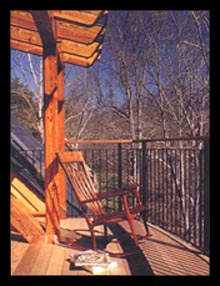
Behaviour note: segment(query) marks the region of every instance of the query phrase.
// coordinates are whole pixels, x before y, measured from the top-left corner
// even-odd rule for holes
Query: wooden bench
[[[30,243],[42,241],[46,240],[45,239],[45,232],[41,226],[39,221],[33,216],[25,205],[17,198],[16,198],[12,193],[10,197],[11,199],[11,226],[19,232],[24,238],[24,239]]]
[[[41,241],[45,241],[45,232],[41,226],[40,223],[36,217],[45,216],[45,204],[30,188],[22,179],[17,176],[15,172],[11,171],[11,180],[10,199],[11,225],[12,229],[14,229],[22,235],[24,239],[30,243]]]
[[[40,197],[35,194],[24,181],[23,181],[14,173],[13,172],[13,177],[11,181],[11,194],[19,200],[29,211],[32,215],[37,216],[45,216],[45,203],[40,198]]]

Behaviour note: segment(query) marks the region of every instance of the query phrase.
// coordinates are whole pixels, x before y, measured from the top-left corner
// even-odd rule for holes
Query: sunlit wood
[[[86,11],[84,10],[79,11],[73,10],[16,10],[11,12],[11,48],[37,55],[43,55],[43,42],[48,43],[45,45],[49,48],[49,43],[57,43],[57,50],[59,54],[59,60],[65,62],[85,67],[91,66],[95,60],[99,59],[102,47],[102,38],[105,32],[104,20],[101,25],[98,22],[101,17],[106,17],[109,11],[103,10]]]
[[[62,39],[66,39],[77,42],[87,44],[92,44],[100,33],[101,33],[104,28],[105,27],[99,26],[93,26],[89,28],[83,26],[79,26],[74,24],[68,23],[59,20],[54,23],[56,23],[57,37]]]
[[[105,26],[107,11],[96,10],[92,11],[32,10],[12,10],[10,15],[11,25],[11,38],[10,40],[11,48],[36,55],[43,56],[44,68],[44,111],[45,133],[45,193],[46,215],[46,235],[48,242],[54,242],[56,234],[59,238],[60,228],[60,218],[66,217],[66,206],[65,179],[63,175],[63,171],[57,166],[56,159],[56,152],[63,152],[65,144],[64,140],[65,136],[64,125],[64,62],[85,67],[91,66],[94,62],[100,58],[103,37],[105,32]]]
[[[40,36],[38,32],[20,28],[20,27],[11,26],[10,32],[11,36],[11,39],[17,40],[23,42],[29,43],[33,45],[40,46],[42,46],[42,41]]]
[[[63,53],[74,54],[83,57],[88,58],[86,57],[91,57],[95,51],[99,50],[97,49],[102,49],[102,45],[100,45],[100,43],[95,42],[90,45],[86,45],[78,43],[71,41],[66,40],[62,40],[61,43],[61,49]]]
[[[16,27],[24,28],[35,31],[38,31],[37,27],[34,20],[32,16],[29,12],[27,12],[20,10],[12,10],[10,13],[10,19],[11,25],[18,26]]]
[[[79,11],[69,10],[58,10],[54,11],[54,16],[59,19],[72,21],[83,24],[88,25],[93,25],[97,19],[97,17],[101,15],[102,11],[101,10],[93,11],[87,11],[83,10]]]
[[[55,234],[59,236],[60,227],[59,222],[59,214],[60,214],[58,198],[58,173],[57,166],[55,158],[55,153],[58,149],[57,150],[58,131],[58,121],[57,112],[58,108],[57,79],[57,65],[56,56],[44,54],[44,92],[45,102],[44,106],[45,112],[44,111],[45,131],[45,192],[46,214],[46,231],[48,242],[53,243],[55,240]]]
[[[45,235],[45,233],[41,227],[39,222],[36,218],[32,216],[28,208],[17,198],[13,195],[11,193],[10,197],[11,209],[11,224],[13,228],[20,232],[27,242],[31,243],[39,241],[44,241]]]
[[[64,54],[64,62],[66,62],[72,64],[78,65],[84,67],[88,67],[92,65],[95,61],[99,59],[99,53],[93,53],[95,54],[91,57],[87,59],[86,59],[82,57],[76,56],[77,55]]]
[[[55,32],[55,25],[54,20],[49,12],[45,10],[33,10],[32,12],[31,10],[32,17],[33,17],[39,32],[41,38],[43,43],[49,49],[53,47],[53,45],[55,45],[57,39],[57,35]]]
[[[34,45],[29,43],[22,42],[17,40],[11,39],[10,42],[11,48],[14,49],[24,52],[29,53],[36,55],[42,56],[43,52],[43,48],[39,46]]]
[[[72,144],[77,144],[75,143],[84,144],[121,144],[119,143],[124,144],[130,144],[134,142],[135,141],[128,139],[130,140],[121,140],[123,139],[119,140],[109,139],[93,140],[77,140],[71,139],[73,140],[66,140],[65,143]]]
[[[190,249],[188,244],[183,245],[182,241],[159,228],[149,224],[152,235],[152,239],[141,240],[140,253],[135,254],[126,258],[113,257],[112,259],[117,261],[119,266],[102,274],[105,275],[115,275],[152,276],[175,276],[179,275],[186,276],[205,276],[209,275],[209,261],[208,257],[202,256],[200,252],[193,247]],[[75,247],[65,247],[58,245],[32,244],[28,244],[21,241],[11,240],[11,275],[58,275],[65,276],[70,275],[74,276],[91,275],[91,273],[87,271],[70,264],[68,259],[70,254],[76,254],[80,251]],[[128,252],[134,249],[133,245],[130,241],[130,231],[127,222],[120,222],[118,228],[114,228],[108,229],[108,234],[116,236],[120,243],[108,242],[107,249],[115,253],[122,252],[125,248]],[[68,230],[69,235],[65,236],[71,240],[71,231],[78,230],[90,232],[84,218],[74,218],[76,217],[61,221],[61,228]],[[144,228],[140,221],[136,220],[135,225],[138,235],[144,234]],[[88,237],[77,239],[76,243],[88,245]],[[97,227],[97,235],[103,236],[103,226]],[[99,238],[99,245],[103,246],[103,242]]]
[[[65,141],[65,120],[64,99],[64,68],[60,67],[58,70],[57,81],[58,79],[58,111],[57,115],[58,117],[59,131],[57,135],[59,136],[58,141],[58,148],[59,152],[64,152],[65,146],[64,139]],[[64,172],[60,165],[59,167],[58,165],[58,191],[60,210],[60,218],[66,218],[67,207],[66,204],[66,181]]]

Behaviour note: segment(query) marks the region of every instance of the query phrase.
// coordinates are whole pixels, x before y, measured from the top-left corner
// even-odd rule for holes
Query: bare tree
[[[42,59],[41,57],[32,55],[28,53],[18,52],[20,51],[14,51],[12,54],[11,61],[12,65],[11,70],[13,78],[19,78],[22,83],[33,93],[37,108],[37,113],[33,112],[32,116],[36,119],[33,121],[36,126],[34,126],[38,131],[40,135],[42,142],[44,141],[44,136],[43,111],[43,78]],[[26,99],[27,101],[27,96]]]
[[[154,44],[152,51],[155,64],[151,66],[148,72],[150,77],[156,88],[156,93],[151,91],[148,85],[145,83],[144,87],[147,92],[154,100],[160,111],[164,137],[170,136],[170,119],[175,123],[175,135],[179,137],[204,135],[209,132],[209,53],[209,41],[208,20],[209,16],[207,11],[182,11],[178,12],[168,11],[165,18],[159,20],[149,34]],[[190,223],[189,210],[186,205],[187,200],[192,200],[196,208],[199,201],[199,192],[197,192],[197,197],[192,197],[189,193],[184,184],[186,177],[184,165],[184,152],[180,150],[180,161],[179,170],[173,171],[172,175],[175,180],[176,189],[181,207],[181,211],[187,231],[189,231]],[[179,141],[179,149],[184,149],[183,141]],[[197,170],[199,165],[198,158],[196,158],[196,162]],[[199,172],[197,172],[197,182],[199,182]],[[170,166],[172,169],[172,160],[170,160]],[[194,147],[197,142],[193,142]]]
[[[107,33],[107,38],[105,43],[109,49],[105,64],[108,68],[106,77],[101,73],[95,77],[99,88],[98,99],[100,106],[111,111],[120,116],[122,124],[127,123],[128,130],[124,130],[123,135],[134,139],[149,135],[155,135],[151,131],[152,126],[161,131],[159,137],[163,138],[175,136],[177,137],[205,135],[209,133],[209,11],[114,11],[109,24],[112,28],[111,33]],[[183,182],[185,178],[183,151],[180,155],[180,169],[172,173],[175,183],[176,189],[187,229],[190,227],[189,216],[187,212],[186,203],[189,195]],[[167,164],[167,168],[172,168],[172,159]],[[181,141],[178,147],[183,150],[184,146]],[[145,113],[151,110],[149,114]]]
[[[90,82],[90,77],[88,80],[88,70],[85,69],[81,70],[77,72],[77,76],[74,76],[72,80],[69,77],[68,82],[68,86],[66,90],[66,117],[65,121],[66,129],[66,137],[69,139],[84,139],[87,134],[88,136],[88,125],[96,109],[96,106],[94,100],[94,96],[92,84]]]
[[[100,106],[111,111],[121,117],[122,121],[126,122],[129,130],[124,130],[124,134],[122,136],[135,139],[142,137],[142,104],[144,95],[142,89],[141,82],[145,81],[146,73],[146,68],[148,64],[146,60],[148,54],[146,48],[148,44],[147,39],[147,35],[144,29],[146,26],[145,19],[142,11],[123,11],[119,12],[112,12],[109,24],[112,27],[110,32],[106,34],[105,44],[108,48],[107,60],[102,59],[107,68],[104,77],[101,72],[95,77],[99,88],[98,93],[98,101]]]
[[[209,130],[208,124],[209,120],[209,63],[209,36],[207,26],[208,12],[179,11],[181,12],[167,11],[166,17],[158,23],[160,28],[153,28],[149,31],[149,35],[152,39],[153,46],[151,47],[155,65],[149,66],[148,73],[157,91],[153,93],[147,83],[143,85],[149,96],[153,99],[160,110],[164,132],[164,138],[168,134],[170,137],[169,125],[170,118],[176,124],[176,136],[195,136],[207,134]],[[200,33],[198,33],[198,25],[200,29]],[[200,19],[200,23],[198,24],[198,19]],[[197,15],[195,20],[195,14]]]

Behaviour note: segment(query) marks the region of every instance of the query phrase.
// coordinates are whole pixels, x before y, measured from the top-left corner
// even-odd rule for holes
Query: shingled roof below
[[[43,150],[43,146],[31,133],[16,117],[15,115],[11,114],[11,141],[14,142],[16,141],[16,145],[20,145],[21,149],[26,150]]]
[[[16,117],[15,115],[11,114],[11,162],[10,160],[11,165],[11,169],[18,175],[31,185],[40,193],[44,196],[44,192],[43,185],[44,187],[43,170],[43,164],[44,160],[43,151],[43,146],[31,133]],[[29,153],[26,154],[24,153],[29,150],[33,150],[31,157]],[[42,170],[39,169],[39,166],[41,166]]]

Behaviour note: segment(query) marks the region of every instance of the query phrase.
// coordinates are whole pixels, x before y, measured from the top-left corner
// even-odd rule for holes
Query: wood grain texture
[[[68,11],[64,10],[12,10],[10,19],[11,21],[11,31],[10,36],[11,48],[30,53],[42,56],[50,44],[51,48],[55,45],[58,52],[58,57],[64,62],[85,67],[91,66],[94,62],[100,58],[100,54],[103,46],[102,44],[105,31],[105,23],[107,19],[108,10],[93,10],[89,11],[81,10],[82,11],[72,10]],[[102,25],[98,22],[101,18],[105,18],[105,21],[101,20]]]
[[[179,240],[166,232],[161,230],[157,227],[149,225],[152,236],[149,239],[140,239],[140,253],[135,253],[127,257],[122,258],[116,257],[111,257],[118,262],[118,267],[107,272],[102,275],[120,275],[149,276],[153,275],[158,276],[198,276],[209,275],[209,263],[208,258],[201,258],[199,251],[192,247],[188,247]],[[80,268],[75,268],[69,261],[69,255],[80,251],[72,246],[49,245],[41,243],[34,244],[30,244],[18,241],[12,243],[13,250],[11,253],[11,275],[67,275],[76,276],[80,275],[87,276],[92,274]],[[109,236],[114,235],[120,243],[114,243],[111,239],[106,246],[106,250],[116,253],[120,253],[128,249],[132,250],[134,246],[131,242],[130,235],[131,235],[127,222],[121,222],[114,228],[108,230]],[[65,228],[84,232],[87,228],[86,221],[82,218],[69,218],[61,221],[61,225]],[[135,220],[135,227],[138,237],[144,235],[144,227],[139,221]],[[85,245],[92,239],[87,237],[85,240],[79,239],[78,243]],[[98,240],[98,246],[101,247],[101,240]],[[101,232],[102,228],[96,227]],[[36,266],[42,264],[39,268]]]
[[[37,213],[38,211],[41,212],[45,212],[45,204],[38,196],[34,194],[32,190],[29,189],[27,185],[18,178],[15,176],[11,182],[11,194],[15,197],[27,207],[30,212],[34,212]]]
[[[44,241],[45,233],[40,224],[38,220],[32,216],[30,212],[24,204],[18,199],[12,195],[11,196],[11,225],[20,233],[21,233],[24,238],[29,242],[42,241],[43,239]]]

